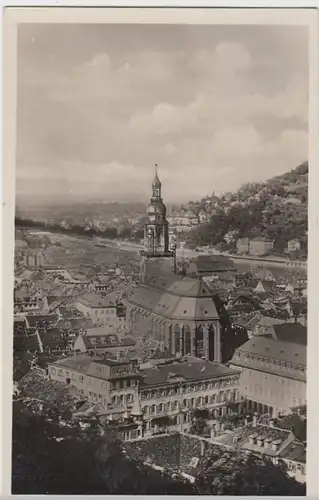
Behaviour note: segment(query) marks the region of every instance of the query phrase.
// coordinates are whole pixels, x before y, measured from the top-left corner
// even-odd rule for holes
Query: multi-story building
[[[264,255],[269,252],[274,248],[274,241],[266,238],[255,238],[250,240],[249,245],[249,253],[252,255],[256,256],[260,256]]]
[[[246,407],[251,410],[260,413],[276,414],[287,411],[292,407],[306,403],[306,344],[291,342],[287,339],[281,341],[269,336],[258,336],[250,339],[235,351],[230,366],[241,370],[241,393],[246,402]],[[274,327],[280,330],[281,324]]]
[[[238,253],[243,254],[247,254],[249,253],[249,249],[250,243],[249,238],[245,237],[247,238],[240,238],[238,239],[236,244],[237,250]]]
[[[300,251],[301,247],[301,243],[300,240],[296,239],[292,239],[287,242],[287,251],[288,253],[293,252]]]
[[[240,374],[238,370],[204,360],[200,360],[192,358],[188,358],[179,362],[174,361],[160,366],[142,369],[143,376],[139,388],[140,407],[143,413],[146,434],[162,431],[168,426],[171,430],[179,430],[188,431],[192,424],[192,414],[194,410],[207,410],[212,427],[217,423],[213,420],[220,416],[225,415],[229,412],[228,403],[240,403],[240,395],[239,391],[240,383]]]
[[[80,297],[79,297],[75,303],[76,309],[82,313],[86,317],[90,318],[96,324],[104,324],[113,325],[115,328],[123,326],[124,329],[125,317],[122,308],[117,301],[115,296],[113,293],[108,296],[103,297],[92,293],[88,293]]]
[[[92,402],[98,403],[105,408],[112,404],[125,407],[133,402],[136,389],[141,378],[140,373],[134,368],[133,363],[115,361],[98,357],[79,355],[73,357],[63,358],[59,360],[48,363],[48,375],[53,380],[63,382],[76,388],[80,396],[87,399]]]
[[[152,434],[158,432],[164,428],[171,430],[189,429],[192,423],[192,414],[194,409],[199,409],[207,410],[213,427],[215,418],[227,414],[230,410],[230,404],[240,403],[240,371],[207,361],[190,358],[186,358],[182,361],[175,360],[154,366],[148,364],[137,367],[132,362],[121,362],[89,356],[78,355],[70,358],[62,359],[48,363],[48,373],[50,378],[75,387],[81,396],[86,398],[93,403],[98,403],[105,411],[105,415],[111,415],[115,410],[128,412],[143,419],[144,434]]]

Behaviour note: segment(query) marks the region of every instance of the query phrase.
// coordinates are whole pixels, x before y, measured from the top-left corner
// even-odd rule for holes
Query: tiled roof
[[[52,363],[52,364],[73,370],[83,374],[89,375],[94,377],[102,379],[109,380],[110,376],[109,369],[114,366],[118,366],[121,367],[125,363],[112,360],[108,359],[104,359],[100,357],[96,356],[96,357],[81,355],[78,355],[70,357],[61,359],[57,361]],[[135,374],[134,370],[130,368],[130,365],[128,365],[129,370],[129,374]]]
[[[283,446],[291,436],[291,432],[286,430],[258,424],[255,426],[251,423],[239,428],[229,434],[224,434],[220,437],[216,439],[216,442],[236,448],[261,453],[270,456],[277,456]],[[277,450],[272,449],[272,447],[258,446],[259,445],[248,442],[253,435],[256,438],[258,443],[258,438],[262,440],[263,446],[266,439],[270,443],[277,442],[278,446]]]
[[[220,377],[229,375],[236,374],[236,370],[227,367],[223,365],[218,365],[209,361],[199,360],[194,361],[192,360],[182,362],[169,364],[143,370],[142,372],[144,376],[142,386],[159,385],[168,383],[169,377],[173,375],[183,378],[190,381],[195,380],[202,380],[216,377]]]
[[[261,336],[258,337],[255,337],[249,340],[238,349],[241,351],[262,355],[266,355],[269,357],[279,359],[283,361],[306,365],[306,348],[302,345],[290,342],[285,342]]]
[[[58,316],[54,314],[43,315],[39,315],[35,314],[37,315],[27,315],[26,318],[29,327],[35,327],[39,324],[40,325],[46,323],[50,324],[54,324],[58,321]]]
[[[99,295],[92,293],[88,293],[78,298],[77,301],[86,305],[90,307],[100,308],[115,307],[116,303],[116,295],[117,294],[113,293],[104,297],[102,297]]]
[[[135,305],[169,319],[192,320],[205,320],[218,319],[219,317],[215,304],[207,287],[201,280],[187,277],[183,279],[175,276],[174,280],[167,280],[163,277],[158,277],[153,279],[146,284],[138,286],[129,297],[128,302]]]
[[[267,336],[258,336],[252,338],[236,350],[231,362],[232,365],[244,367],[254,370],[264,371],[268,373],[274,373],[278,375],[303,381],[306,381],[306,346],[289,342],[284,342],[276,340]],[[274,363],[262,362],[257,359],[252,358],[250,355],[294,365],[301,368],[296,371],[289,370],[285,373]]]
[[[305,445],[301,443],[296,441],[292,441],[285,447],[283,449],[279,454],[280,458],[288,460],[299,463],[304,464],[306,463],[306,450]]]

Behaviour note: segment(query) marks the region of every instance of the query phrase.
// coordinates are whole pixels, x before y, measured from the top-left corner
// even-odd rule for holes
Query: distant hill
[[[265,182],[245,184],[235,193],[227,193],[220,197],[213,195],[196,202],[190,202],[189,206],[197,214],[201,215],[204,222],[188,233],[188,244],[199,245],[220,245],[230,250],[235,248],[236,240],[242,237],[264,237],[273,239],[275,243],[275,248],[278,252],[282,252],[288,240],[295,238],[300,239],[306,251],[307,244],[308,208],[308,162],[305,162],[289,172],[271,179]]]

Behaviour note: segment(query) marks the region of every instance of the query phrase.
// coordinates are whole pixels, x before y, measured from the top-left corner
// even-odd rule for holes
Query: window
[[[152,405],[151,408],[151,412],[153,415],[156,411],[156,405]]]

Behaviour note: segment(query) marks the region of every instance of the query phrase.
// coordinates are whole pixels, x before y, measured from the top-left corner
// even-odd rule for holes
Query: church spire
[[[160,199],[161,197],[161,183],[159,179],[158,172],[158,166],[159,165],[155,164],[155,174],[154,179],[152,183],[152,198],[155,199]]]

